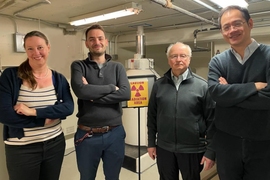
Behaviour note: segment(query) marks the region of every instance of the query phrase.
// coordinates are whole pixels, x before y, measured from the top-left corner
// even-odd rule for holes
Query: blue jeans
[[[63,133],[58,136],[50,140],[43,142],[35,143],[27,145],[5,145],[7,167],[9,176],[9,180],[59,180],[59,177],[64,155],[65,149],[65,141]]]
[[[103,170],[106,180],[119,180],[119,176],[123,161],[124,160],[125,144],[124,140],[126,135],[123,125],[121,125],[114,128],[108,132],[103,134],[95,134],[91,137],[85,138],[79,145],[75,146],[76,150],[77,165],[80,173],[80,180],[95,180],[96,173],[101,158],[103,162]],[[82,138],[86,133],[86,132],[78,128],[74,139],[75,140]]]

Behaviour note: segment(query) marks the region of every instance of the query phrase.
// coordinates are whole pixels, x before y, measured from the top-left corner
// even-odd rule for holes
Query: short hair
[[[219,14],[218,21],[219,28],[221,28],[221,19],[224,13],[231,10],[239,10],[241,13],[246,22],[248,22],[250,18],[251,18],[247,8],[241,7],[242,6],[232,5],[230,6],[228,6],[222,9]]]
[[[30,31],[32,32],[28,32],[24,37],[24,46],[25,48],[25,43],[28,38],[35,36],[39,37],[43,39],[44,39],[46,44],[49,45],[49,41],[47,37],[42,32],[38,31]]]
[[[104,32],[105,35],[105,30],[104,29],[101,25],[97,24],[95,24],[93,25],[88,28],[87,29],[85,32],[85,37],[87,41],[87,35],[89,31],[94,29],[98,29]]]
[[[192,54],[192,51],[189,45],[185,44],[181,42],[176,42],[171,44],[167,47],[166,52],[167,57],[169,57],[169,52],[170,52],[172,47],[177,44],[179,44],[185,46],[187,49],[189,54],[188,54],[191,58]]]

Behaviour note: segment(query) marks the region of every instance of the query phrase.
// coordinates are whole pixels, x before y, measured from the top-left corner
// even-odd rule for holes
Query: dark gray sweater
[[[110,61],[111,57],[106,54],[106,62],[100,70],[97,63],[89,58],[79,61],[74,61],[71,65],[71,85],[73,90],[75,94],[78,98],[78,111],[77,115],[78,119],[78,124],[80,124],[92,127],[100,127],[108,125],[113,126],[122,124],[122,109],[121,102],[125,101],[130,99],[130,85],[123,65],[117,62]],[[82,77],[85,77],[89,84],[84,85],[82,81]],[[120,88],[116,91],[116,86]]]
[[[270,140],[270,85],[269,87],[270,79],[270,47],[265,45],[260,45],[256,50],[243,65],[239,63],[235,56],[228,50],[218,55],[213,57],[209,64],[209,70],[208,81],[210,94],[216,103],[215,122],[217,129],[235,136],[241,137],[254,140]],[[266,82],[268,83],[267,87],[257,92],[254,82]],[[227,80],[228,84],[224,85],[219,84],[219,77],[223,77]]]

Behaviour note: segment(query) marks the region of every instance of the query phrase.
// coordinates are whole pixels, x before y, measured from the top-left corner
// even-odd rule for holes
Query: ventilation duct
[[[136,53],[139,57],[137,58],[144,58],[146,57],[145,52],[145,38],[143,30],[143,26],[138,26],[137,29],[136,44]]]

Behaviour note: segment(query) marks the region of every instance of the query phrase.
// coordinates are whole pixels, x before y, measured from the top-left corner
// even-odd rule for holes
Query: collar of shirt
[[[187,78],[188,72],[188,67],[185,72],[181,74],[177,77],[173,75],[173,73],[171,70],[171,78],[174,79],[180,79],[181,75],[182,76],[182,80],[185,80]]]
[[[259,46],[261,44],[257,43],[254,39],[252,39],[252,43],[247,46],[245,50],[243,60],[241,57],[232,47],[231,50],[231,51],[235,56],[239,62],[239,63],[244,64],[247,60],[254,52]]]
[[[171,77],[177,89],[178,90],[180,83],[187,78],[188,73],[188,69],[183,73],[181,74],[177,77],[173,75],[172,70],[171,73]]]

